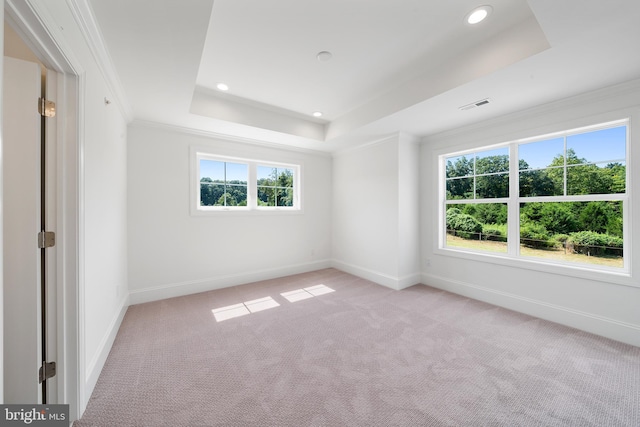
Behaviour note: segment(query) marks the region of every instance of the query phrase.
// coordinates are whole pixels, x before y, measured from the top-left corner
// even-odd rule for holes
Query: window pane
[[[279,187],[289,187],[289,188],[293,187],[293,173],[294,175],[293,169],[283,168],[277,168],[277,175],[278,179],[276,185]]]
[[[591,202],[570,202],[524,203],[520,205],[520,242],[522,255],[544,258],[550,260],[602,265],[623,268],[623,234],[622,201],[593,201]]]
[[[207,160],[201,159],[200,162],[200,181],[203,182],[203,179],[208,179],[208,182],[219,181],[223,182],[225,178],[225,163],[220,161]]]
[[[267,186],[271,186],[275,185],[276,180],[277,176],[277,168],[271,167],[261,166],[257,166],[257,181],[258,185]]]
[[[626,192],[626,162],[614,162],[612,163],[607,163],[603,168],[606,173],[611,176],[612,181],[610,189],[610,194],[622,193]]]
[[[626,169],[623,163],[617,164],[602,163],[598,164],[582,165],[571,166],[567,167],[567,195],[608,194],[623,193],[625,190],[625,183]]]
[[[247,197],[248,165],[244,164],[202,159],[200,161],[200,206],[247,206]]]
[[[447,246],[458,247],[493,252],[507,253],[507,224],[508,214],[507,205],[502,203],[489,203],[485,204],[479,204],[447,205],[446,219]]]
[[[257,188],[258,192],[258,206],[276,206],[276,192],[275,188],[271,187],[262,187],[260,186]]]
[[[258,166],[257,172],[258,206],[269,206],[290,207],[294,206],[294,168],[278,168],[266,166]]]
[[[551,139],[529,143],[523,143],[518,146],[519,160],[519,170],[545,168],[553,165],[558,166],[564,166],[564,138],[555,138]]]
[[[509,175],[508,173],[502,174],[479,176],[476,177],[476,198],[504,198],[509,197]]]
[[[606,129],[569,136],[567,138],[567,160],[568,164],[609,162],[624,161],[626,153],[626,126]]]
[[[222,197],[224,193],[224,189],[225,187],[223,183],[201,182],[200,187],[200,206],[224,206],[224,199],[220,197]]]
[[[291,188],[284,188],[282,189],[278,189],[277,192],[277,206],[284,206],[288,207],[293,206],[293,189]]]
[[[509,147],[504,147],[502,148],[476,153],[476,165],[475,174],[477,175],[501,172],[509,172]]]
[[[233,182],[246,184],[248,180],[248,165],[245,164],[231,163],[226,162],[226,178],[227,182]]]
[[[462,156],[456,156],[456,157],[445,158],[446,164],[446,178],[459,177],[469,176],[473,175],[473,159]]]
[[[446,182],[446,196],[447,200],[464,199],[473,199],[473,183],[474,181],[472,177],[468,178],[462,178],[448,179]]]
[[[560,196],[564,194],[563,183],[564,168],[549,168],[551,169],[533,170],[524,170],[519,173],[519,197],[550,196]]]
[[[230,184],[226,186],[224,202],[224,206],[247,206],[247,185],[238,185]]]

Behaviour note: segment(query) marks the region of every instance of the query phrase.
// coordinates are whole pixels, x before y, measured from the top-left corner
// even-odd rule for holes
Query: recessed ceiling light
[[[224,83],[218,83],[216,87],[217,87],[218,90],[224,91],[228,91],[229,89],[228,85]]]
[[[465,21],[469,24],[478,24],[484,20],[490,15],[492,11],[492,7],[488,5],[484,5],[476,8],[472,11],[466,16]]]
[[[321,62],[326,62],[332,59],[332,53],[328,51],[321,51],[316,55],[317,59]]]
[[[315,112],[314,111],[312,115],[315,117],[319,117],[318,118],[322,116],[323,114],[322,112],[318,111]]]

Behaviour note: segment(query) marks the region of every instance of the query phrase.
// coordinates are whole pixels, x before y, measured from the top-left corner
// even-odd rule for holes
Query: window
[[[258,161],[249,159],[231,158],[217,156],[192,149],[192,213],[204,213],[210,211],[299,211],[301,207],[299,194],[300,190],[300,166]]]
[[[279,206],[292,207],[294,204],[294,169],[291,168],[264,166],[259,165],[257,169],[257,182],[258,206]]]
[[[627,148],[628,122],[624,120],[556,134],[552,136],[512,142],[500,146],[441,156],[442,213],[443,235],[441,247],[453,250],[486,253],[513,258],[529,258],[556,264],[587,265],[591,268],[619,271],[626,270],[625,257],[630,252],[624,238],[628,235],[627,207],[629,196],[627,192]]]
[[[248,168],[247,164],[228,162],[206,159],[199,159],[200,181],[200,206],[247,206]]]

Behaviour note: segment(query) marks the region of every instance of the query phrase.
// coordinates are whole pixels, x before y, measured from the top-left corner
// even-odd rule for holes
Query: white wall
[[[419,172],[419,149],[418,138],[405,134],[400,134],[398,145],[398,178],[398,256],[398,276],[403,287],[417,283],[422,279],[415,274],[420,271],[420,235],[419,231],[420,223],[419,211],[420,207]]]
[[[135,122],[128,130],[129,222],[129,288],[131,292],[131,304],[186,294],[329,267],[331,246],[331,159],[328,155],[309,151],[294,151],[182,132],[165,127],[157,127]],[[248,213],[218,212],[209,216],[192,216],[190,212],[190,150],[192,146],[206,148],[219,155],[298,164],[302,165],[303,209],[302,213]]]
[[[585,271],[546,267],[523,260],[500,262],[489,256],[473,256],[463,257],[438,249],[438,155],[453,151],[488,145],[627,117],[631,117],[630,165],[632,177],[627,189],[640,190],[640,176],[634,168],[640,165],[640,133],[637,129],[640,118],[640,84],[639,80],[514,114],[467,128],[423,139],[421,150],[422,216],[422,258],[430,261],[430,267],[424,267],[423,283],[458,293],[629,343],[640,346],[640,288],[637,276],[640,269],[640,247],[635,243],[631,261],[631,270],[636,277],[622,277]],[[640,198],[636,195],[631,204],[632,243],[640,242]]]
[[[126,124],[115,105],[105,106],[104,96],[113,99],[100,75],[88,72],[86,78],[84,168],[84,267],[85,334],[87,371],[90,381],[96,381],[111,344],[113,329],[118,327],[127,304],[127,201]]]
[[[419,250],[418,237],[418,162],[417,147],[412,139],[406,135],[398,134],[379,142],[356,149],[338,153],[334,157],[333,208],[333,241],[332,246],[333,266],[395,289],[405,287],[419,282],[418,256]]]

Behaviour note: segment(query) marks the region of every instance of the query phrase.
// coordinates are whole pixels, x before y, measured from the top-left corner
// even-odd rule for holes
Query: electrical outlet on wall
[[[430,267],[431,265],[431,260],[428,258],[427,257],[424,261],[425,268],[426,267]]]

